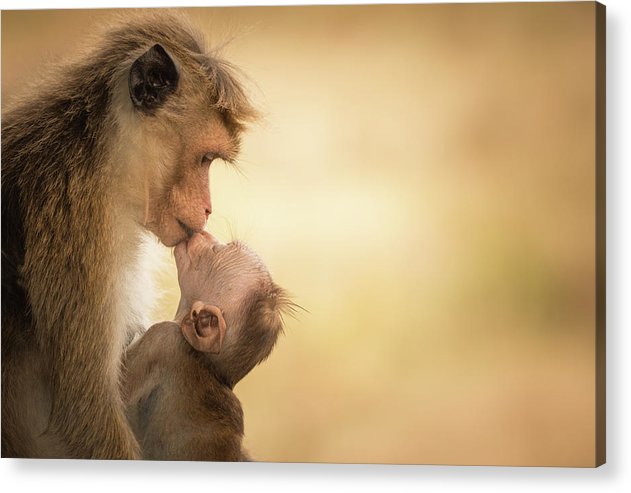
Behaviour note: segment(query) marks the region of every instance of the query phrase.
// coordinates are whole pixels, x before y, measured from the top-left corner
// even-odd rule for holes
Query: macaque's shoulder
[[[149,336],[150,338],[155,339],[159,341],[166,339],[172,338],[177,335],[177,338],[181,336],[180,330],[180,326],[176,322],[170,321],[164,321],[153,325],[146,331],[145,336]]]
[[[127,350],[126,354],[127,364],[131,364],[139,358],[155,358],[163,356],[163,353],[174,353],[182,345],[183,339],[179,325],[174,322],[162,322],[152,326],[139,338],[132,343]]]

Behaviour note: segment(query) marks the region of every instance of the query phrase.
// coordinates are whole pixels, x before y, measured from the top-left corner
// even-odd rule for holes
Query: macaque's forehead
[[[166,123],[155,120],[150,120],[146,122],[148,133],[154,137],[155,146],[166,146],[174,151],[174,157],[180,161],[198,164],[204,156],[213,159],[218,159],[230,163],[235,161],[239,153],[240,147],[240,135],[231,131],[221,114],[216,110],[199,108],[182,115],[177,115],[169,119]]]
[[[235,270],[240,272],[244,275],[260,280],[264,285],[265,281],[271,281],[270,275],[266,267],[258,255],[246,246],[238,242],[232,242],[224,246],[221,245],[213,247],[213,252],[215,256],[215,261],[220,269],[223,267],[227,271]]]
[[[203,151],[213,153],[214,157],[229,162],[234,161],[238,154],[240,141],[238,135],[230,131],[221,115],[216,110],[199,117],[197,126],[197,137],[191,139]]]
[[[235,241],[225,244],[219,242],[206,232],[192,237],[185,248],[194,269],[208,269],[212,275],[230,274],[237,272],[244,276],[254,277],[264,281],[270,279],[269,272],[259,256],[252,250],[241,242]]]
[[[210,275],[209,281],[212,286],[219,286],[218,295],[228,314],[233,313],[237,310],[244,314],[241,310],[249,310],[252,306],[253,301],[267,297],[272,293],[273,283],[269,272],[256,254],[247,248],[237,243],[227,244],[223,250],[219,250],[211,260],[212,266],[209,271]]]
[[[223,244],[206,232],[196,234],[187,241],[178,245],[175,250],[175,257],[181,285],[193,285],[199,283],[195,289],[208,289],[209,293],[232,305],[241,305],[242,300],[256,295],[264,297],[273,291],[274,287],[270,274],[265,265],[256,253],[240,242],[232,242],[228,244]]]

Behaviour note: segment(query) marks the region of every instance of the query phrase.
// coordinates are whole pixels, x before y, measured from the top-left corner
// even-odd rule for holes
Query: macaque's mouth
[[[179,226],[183,229],[189,239],[191,237],[195,234],[195,231],[184,223],[178,219],[176,219]]]
[[[185,224],[178,220],[178,222],[184,230],[190,233],[188,237],[180,241],[175,247],[174,253],[176,262],[178,269],[183,268],[185,264],[191,266],[195,265],[199,260],[200,256],[216,254],[216,247],[221,246],[225,246],[212,235],[204,230],[196,232],[188,228],[188,231]],[[183,261],[186,258],[188,262]]]
[[[214,245],[221,244],[212,234],[204,230],[192,233],[194,234],[186,240],[187,246],[187,251],[196,250],[200,248],[209,247],[213,247]]]

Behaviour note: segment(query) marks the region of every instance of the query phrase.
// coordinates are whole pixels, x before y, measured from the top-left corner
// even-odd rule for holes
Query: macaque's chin
[[[161,224],[151,223],[147,224],[145,227],[154,234],[163,245],[167,247],[173,247],[187,240],[193,234],[193,231],[185,225],[174,219]]]
[[[174,253],[175,260],[177,269],[181,272],[184,266],[184,260],[187,256],[187,240],[185,240],[180,242],[175,246]]]
[[[156,233],[156,235],[162,244],[167,247],[173,247],[180,244],[185,243],[188,237],[188,234],[182,230],[178,231],[171,231],[161,232],[161,234]]]

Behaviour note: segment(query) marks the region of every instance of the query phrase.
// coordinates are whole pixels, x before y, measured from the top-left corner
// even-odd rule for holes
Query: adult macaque
[[[181,289],[181,299],[175,322],[165,322],[154,326],[129,348],[125,362],[125,392],[129,420],[139,442],[145,459],[237,461],[249,460],[242,448],[243,428],[243,414],[240,402],[231,390],[250,370],[270,354],[279,334],[283,331],[282,312],[293,307],[280,287],[274,284],[269,273],[257,255],[240,243],[221,244],[207,233],[194,235],[187,243],[182,243],[174,249]]]
[[[119,381],[121,359],[125,345],[146,324],[141,291],[147,289],[140,248],[146,233],[151,232],[166,246],[173,246],[203,228],[211,208],[208,177],[209,166],[214,158],[233,159],[238,151],[241,129],[254,113],[228,64],[204,50],[201,37],[178,16],[157,12],[120,22],[105,32],[91,47],[83,47],[83,55],[57,68],[6,108],[2,120],[2,457],[52,457],[128,459],[139,458],[139,447],[125,416]]]

